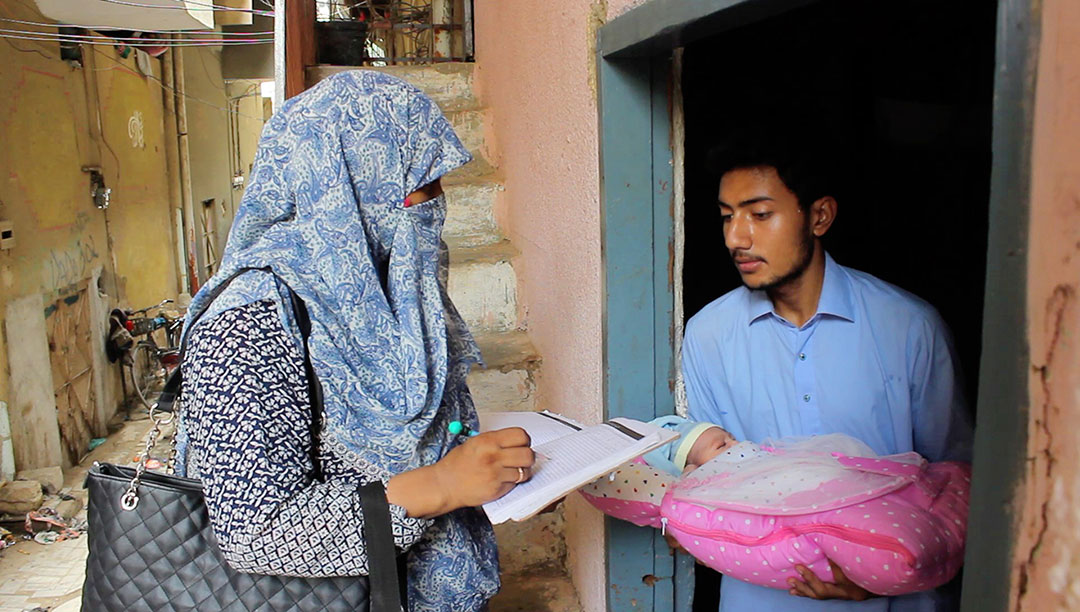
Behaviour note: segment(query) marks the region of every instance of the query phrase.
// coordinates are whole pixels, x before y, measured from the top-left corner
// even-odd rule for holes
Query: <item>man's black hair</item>
[[[826,196],[839,197],[835,180],[835,167],[839,162],[839,148],[833,135],[812,119],[777,118],[771,117],[737,129],[710,151],[707,158],[707,166],[718,184],[723,175],[732,170],[765,167],[775,168],[781,180],[797,197],[800,208],[805,210],[815,201]]]

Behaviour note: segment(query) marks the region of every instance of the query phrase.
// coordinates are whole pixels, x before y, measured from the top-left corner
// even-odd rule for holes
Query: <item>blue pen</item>
[[[469,437],[477,436],[479,432],[471,430],[463,425],[460,421],[450,421],[448,425],[448,431],[453,435],[463,434]]]

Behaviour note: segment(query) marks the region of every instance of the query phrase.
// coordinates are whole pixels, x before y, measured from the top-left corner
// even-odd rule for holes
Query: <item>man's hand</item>
[[[798,596],[821,600],[832,599],[839,599],[857,601],[862,601],[876,596],[875,595],[851,581],[843,572],[839,566],[830,560],[829,564],[833,574],[834,582],[828,583],[821,581],[810,569],[803,565],[796,565],[795,569],[802,576],[803,581],[793,578],[787,579],[790,587],[789,593]]]
[[[686,549],[670,534],[665,534],[664,537],[668,545],[673,553],[678,552],[687,553]]]

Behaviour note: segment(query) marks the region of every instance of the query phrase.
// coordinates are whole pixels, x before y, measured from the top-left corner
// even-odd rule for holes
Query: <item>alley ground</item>
[[[15,545],[0,552],[0,612],[15,612],[47,610],[54,612],[78,612],[87,554],[87,539],[84,535],[77,539],[61,541],[50,545],[43,545],[31,540],[21,540]],[[142,448],[151,423],[142,411],[142,420],[125,421],[122,428],[95,449],[77,466],[65,471],[65,488],[84,501],[84,507],[77,517],[85,519],[85,491],[82,487],[87,470],[96,461],[132,465]],[[4,525],[19,535],[13,525]]]

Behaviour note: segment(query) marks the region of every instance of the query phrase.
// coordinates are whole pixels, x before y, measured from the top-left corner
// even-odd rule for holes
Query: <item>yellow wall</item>
[[[105,141],[108,145],[102,155],[102,163],[113,170],[105,174],[113,188],[113,202],[106,212],[110,225],[117,275],[123,288],[121,296],[127,306],[141,307],[175,296],[177,284],[165,152],[164,123],[163,90],[158,80],[161,76],[161,60],[151,60],[154,78],[145,77],[138,72],[132,60],[120,60],[111,48],[97,47],[94,52],[99,83],[101,112]],[[142,122],[142,144],[138,141],[136,122],[140,115]]]
[[[122,60],[111,47],[84,47],[85,52],[94,54],[96,89],[103,139],[95,140],[89,127],[98,120],[98,111],[87,102],[95,97],[94,79],[84,80],[85,70],[61,60],[57,43],[22,40],[0,43],[0,83],[5,83],[0,102],[0,220],[13,221],[17,244],[13,250],[0,252],[0,319],[9,300],[38,292],[47,304],[69,293],[96,268],[102,268],[110,301],[141,304],[173,295],[176,285],[171,245],[168,239],[169,204],[165,176],[162,119],[162,90],[156,82],[139,74],[132,60]],[[108,211],[96,209],[89,195],[89,176],[80,169],[86,165],[100,165],[113,198]],[[0,400],[8,401],[8,346],[0,337]],[[44,19],[20,5],[0,6],[0,17],[39,21]],[[127,126],[137,112],[141,116],[143,145],[134,147]],[[160,74],[159,61],[150,62]]]
[[[112,46],[83,45],[83,66],[62,61],[58,43],[23,40],[4,40],[0,45],[0,199],[0,221],[13,221],[17,245],[12,251],[0,251],[0,331],[8,301],[23,296],[39,293],[47,304],[70,293],[100,267],[111,306],[142,307],[176,295],[178,287],[173,204],[170,200],[166,149],[177,144],[166,139],[166,118],[161,59],[150,58],[150,75],[141,74],[133,55],[125,60]],[[227,115],[227,87],[221,77],[220,54],[218,50],[189,48],[185,50],[193,199],[198,216],[203,198],[217,199],[219,255],[241,191],[232,189]],[[89,175],[80,170],[84,166],[100,166],[113,195],[107,211],[96,209],[90,197]],[[241,120],[241,163],[246,177],[261,121]],[[0,3],[0,17],[42,22],[49,21],[25,4]],[[0,333],[0,401],[10,401],[8,348]],[[240,100],[241,111],[261,120],[261,99],[256,96]],[[55,28],[18,27],[55,34]]]
[[[218,228],[213,240],[215,253],[219,261],[226,237],[224,230],[232,219],[233,203],[233,192],[231,188],[230,153],[228,147],[227,93],[220,67],[220,51],[213,48],[184,48],[185,89],[189,96],[187,104],[193,206],[196,218],[196,226],[201,248],[203,227],[201,220],[204,213],[203,200],[214,199],[213,226]],[[207,276],[204,268],[199,277],[204,280]],[[204,254],[200,253],[200,263],[204,263]]]
[[[197,233],[201,240],[203,228],[201,221],[205,200],[214,199],[213,221],[216,232],[213,238],[214,252],[219,261],[226,242],[228,230],[243,193],[242,189],[232,189],[233,172],[240,172],[247,179],[255,148],[263,123],[258,81],[235,81],[226,83],[222,77],[220,48],[186,48],[183,52],[189,134],[189,144],[192,184],[192,198],[197,219]],[[229,129],[234,131],[235,147],[240,150],[238,160],[230,146]],[[227,108],[239,113],[236,125],[230,122]],[[206,279],[205,268],[200,277]]]

